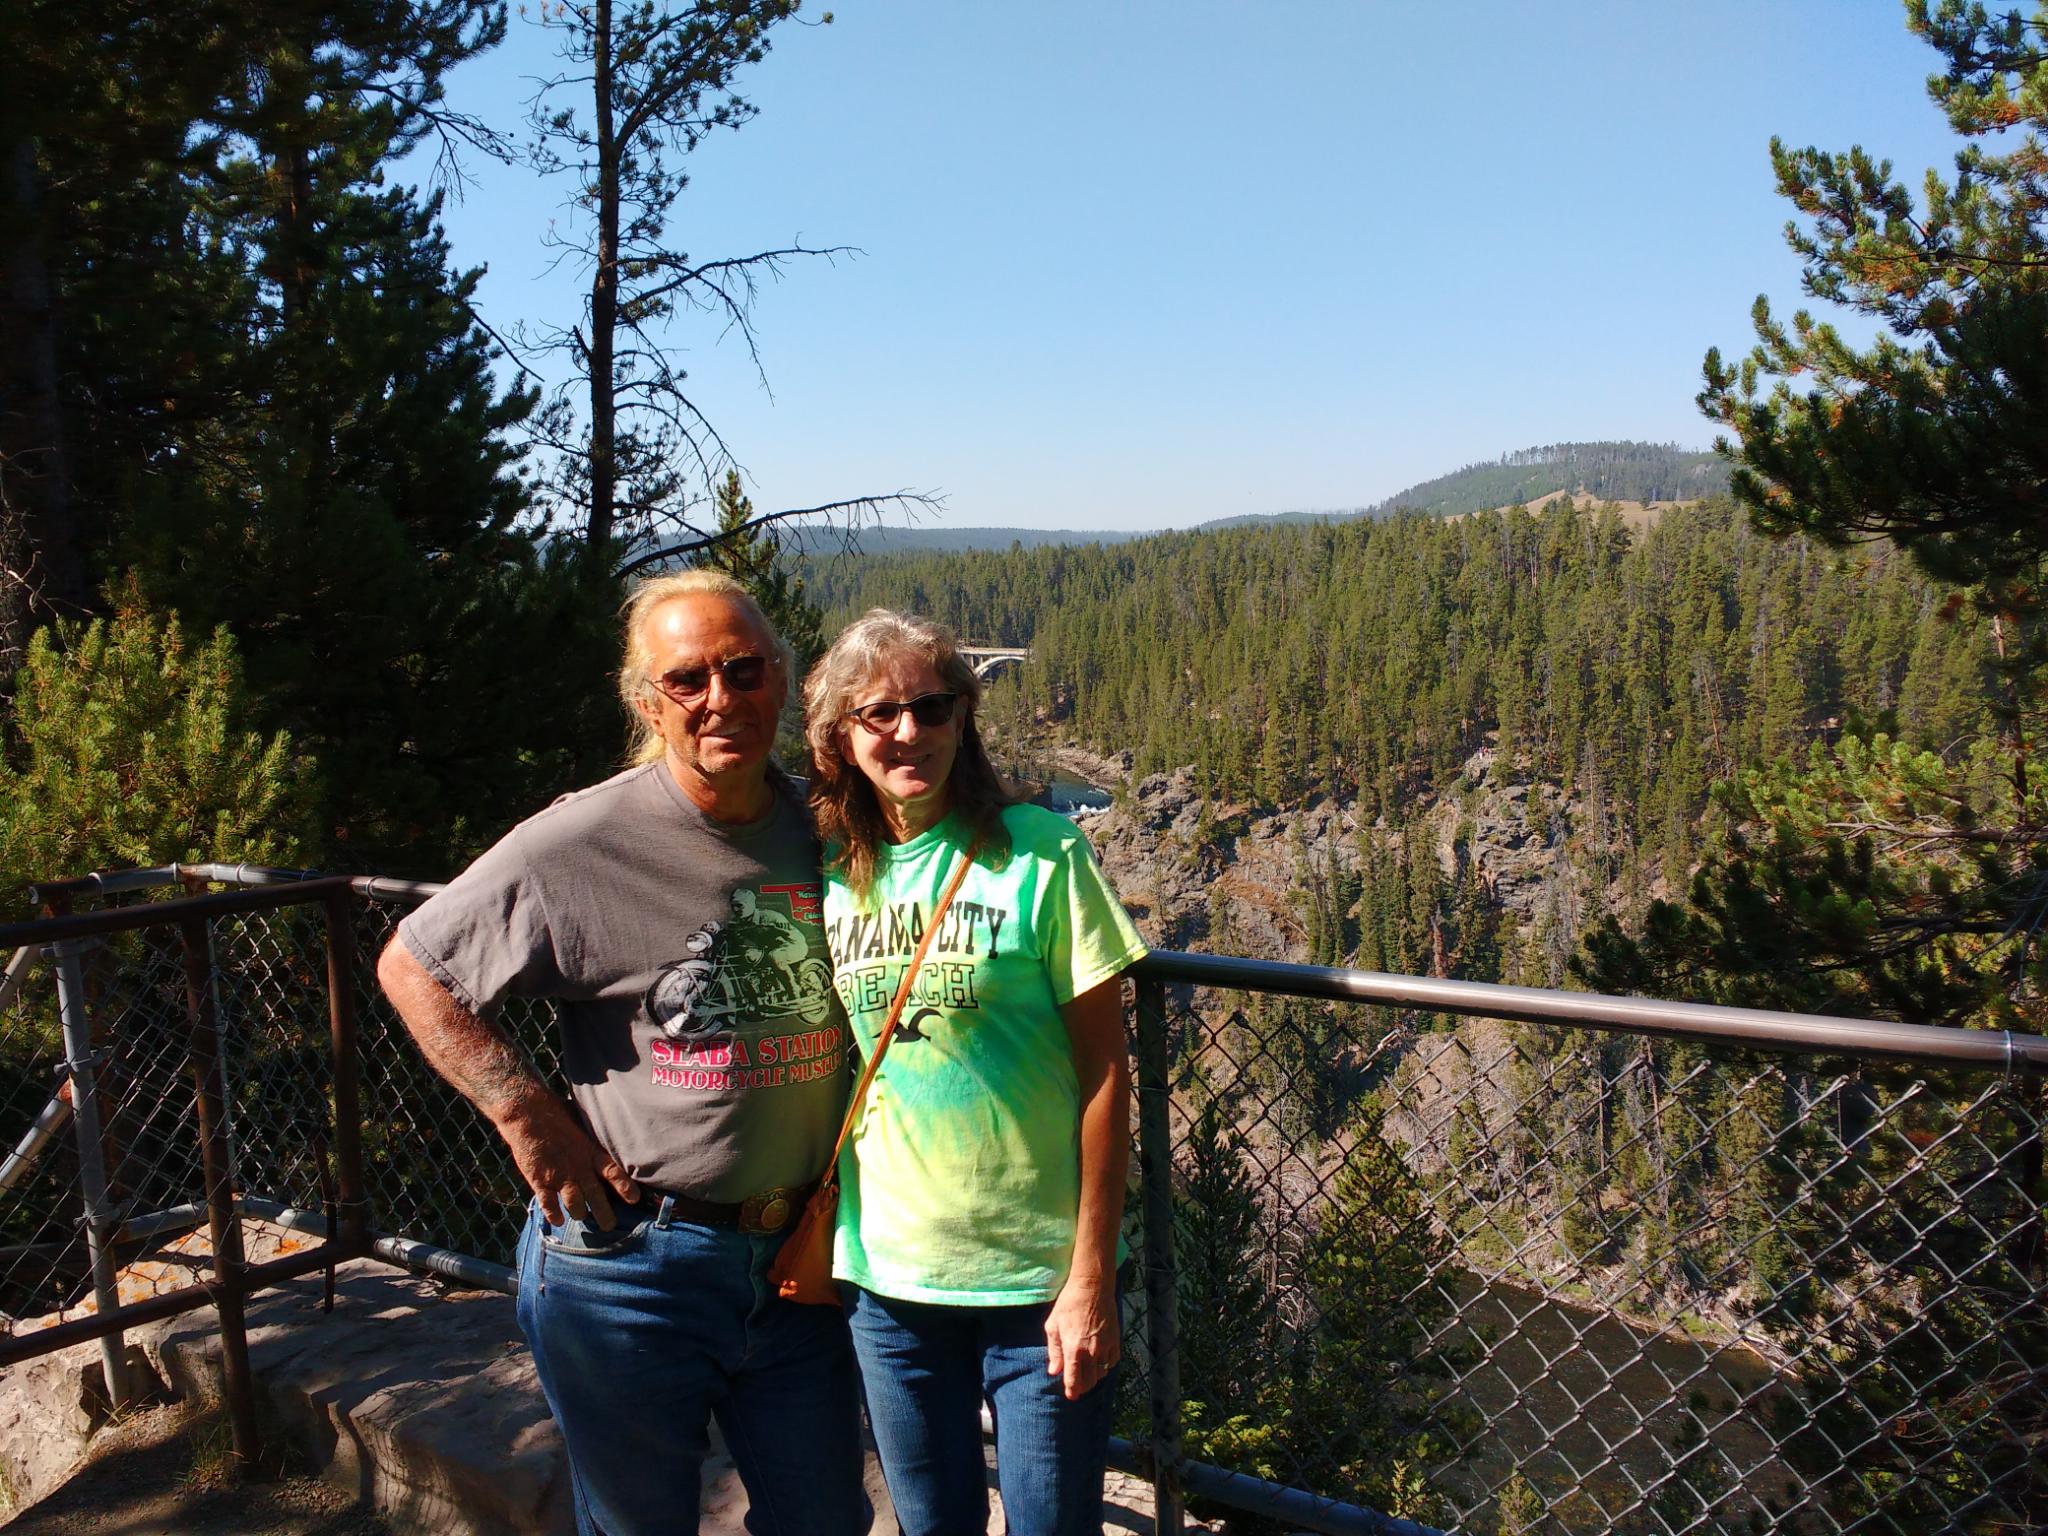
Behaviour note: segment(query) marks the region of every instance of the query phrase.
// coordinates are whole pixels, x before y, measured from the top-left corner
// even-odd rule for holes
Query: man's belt
[[[738,1229],[742,1233],[771,1234],[787,1229],[816,1187],[816,1180],[804,1186],[772,1189],[753,1194],[738,1202],[709,1201],[682,1194],[661,1195],[662,1217],[680,1219],[698,1224]]]

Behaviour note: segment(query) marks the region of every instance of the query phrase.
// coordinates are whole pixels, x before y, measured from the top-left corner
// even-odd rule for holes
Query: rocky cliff
[[[1230,951],[1261,959],[1305,960],[1306,938],[1296,895],[1303,861],[1357,868],[1363,846],[1400,837],[1382,818],[1363,819],[1358,803],[1325,796],[1298,808],[1276,811],[1228,803],[1204,804],[1189,767],[1130,780],[1130,753],[1108,758],[1064,745],[1045,754],[1066,771],[1113,792],[1114,805],[1080,822],[1148,941],[1164,948],[1212,950],[1211,917],[1216,903],[1229,902]],[[1490,746],[1473,754],[1450,789],[1425,793],[1413,814],[1448,881],[1470,860],[1491,899],[1525,931],[1546,922],[1562,940],[1625,899],[1597,875],[1612,850],[1603,815],[1567,790],[1500,766]]]

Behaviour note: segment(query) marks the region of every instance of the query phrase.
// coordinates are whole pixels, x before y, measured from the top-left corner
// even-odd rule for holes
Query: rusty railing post
[[[80,954],[84,941],[70,939],[50,946],[49,952],[56,965],[60,1016],[71,1095],[71,1113],[78,1149],[87,1246],[96,1308],[102,1317],[114,1317],[120,1305],[111,1242],[118,1223],[109,1203],[97,1084],[99,1058],[93,1047]],[[117,1411],[130,1403],[124,1336],[114,1331],[99,1340],[109,1403]]]
[[[1143,1220],[1148,1368],[1151,1428],[1150,1453],[1157,1536],[1181,1536],[1184,1518],[1180,1431],[1181,1409],[1177,1332],[1177,1280],[1174,1263],[1169,1065],[1164,982],[1143,976],[1135,982],[1138,1049],[1139,1152]]]
[[[353,892],[345,887],[335,890],[325,901],[326,950],[335,1124],[333,1139],[342,1246],[352,1257],[368,1251],[367,1214],[362,1154],[358,1042],[353,978],[354,944],[352,913]]]
[[[207,918],[206,923],[208,977],[213,1007],[213,1021],[218,1050],[224,1063],[233,1060],[230,1051],[231,1016],[222,994],[223,967],[220,959],[219,932],[215,919]],[[239,1170],[244,1159],[234,1103],[234,1085],[224,1069],[223,1086],[224,1122],[232,1168]],[[195,897],[207,894],[211,883],[205,875],[198,873],[190,866],[179,866],[178,883],[187,895]]]
[[[194,1087],[214,1271],[213,1294],[221,1328],[224,1383],[234,1453],[241,1471],[255,1466],[259,1451],[244,1307],[245,1261],[240,1220],[234,1204],[232,1151],[226,1133],[223,1078],[214,1008],[207,922],[201,918],[180,922],[190,1026],[189,1058]]]

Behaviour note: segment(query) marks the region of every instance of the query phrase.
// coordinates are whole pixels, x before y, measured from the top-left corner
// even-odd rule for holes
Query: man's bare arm
[[[630,1202],[639,1199],[639,1188],[616,1159],[595,1142],[502,1030],[468,1010],[395,938],[384,948],[377,967],[380,984],[431,1066],[488,1117],[506,1143],[551,1224],[562,1225],[566,1216],[586,1217],[605,1230],[616,1224],[607,1190]]]

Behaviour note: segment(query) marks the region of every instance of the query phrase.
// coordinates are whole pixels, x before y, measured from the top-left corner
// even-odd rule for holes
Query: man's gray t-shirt
[[[762,821],[737,827],[710,820],[685,797],[665,762],[635,768],[559,802],[516,827],[400,925],[399,936],[416,959],[468,1009],[487,1018],[511,995],[555,1000],[560,1018],[563,1061],[574,1101],[597,1140],[649,1189],[724,1202],[815,1179],[829,1157],[849,1087],[844,1022],[831,982],[822,927],[817,843],[804,808],[780,788]]]

